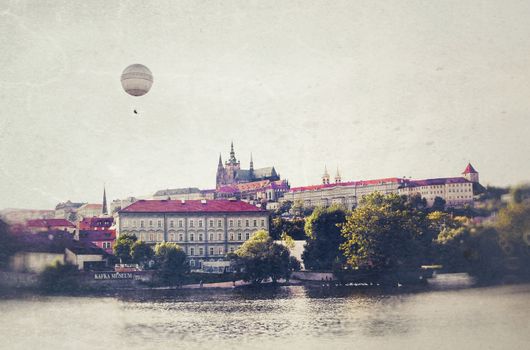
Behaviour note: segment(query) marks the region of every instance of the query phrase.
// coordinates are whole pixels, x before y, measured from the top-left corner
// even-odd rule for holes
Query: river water
[[[320,287],[291,286],[257,292],[246,290],[207,291],[203,290],[138,292],[116,296],[68,297],[17,296],[0,298],[0,349],[210,349],[415,349],[530,349],[530,284],[520,285],[473,288],[461,288],[429,287],[421,290],[362,288],[331,289]]]

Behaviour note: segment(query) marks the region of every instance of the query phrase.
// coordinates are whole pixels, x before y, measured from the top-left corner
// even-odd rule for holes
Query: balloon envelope
[[[153,83],[153,77],[151,72],[146,66],[139,64],[133,64],[125,68],[121,76],[121,83],[124,90],[129,94],[133,96],[141,96],[146,94],[150,89]]]

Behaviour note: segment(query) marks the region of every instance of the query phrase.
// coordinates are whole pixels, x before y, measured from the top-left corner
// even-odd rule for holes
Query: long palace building
[[[141,240],[152,245],[161,242],[174,242],[183,248],[190,260],[190,266],[198,270],[204,262],[223,261],[228,252],[233,252],[238,248],[258,230],[269,230],[269,213],[263,209],[242,201],[232,200],[140,200],[119,211],[118,216],[118,235],[125,233],[132,233]]]
[[[372,180],[342,182],[338,170],[334,182],[330,182],[330,177],[326,168],[322,180],[322,184],[300,187],[293,187],[285,193],[282,201],[301,201],[305,207],[326,206],[334,204],[341,204],[351,209],[357,206],[361,198],[370,193],[377,192],[384,194],[393,193],[408,195],[419,195],[426,200],[428,206],[432,206],[436,197],[443,199],[448,207],[461,207],[467,205],[473,205],[475,195],[481,192],[483,188],[479,182],[479,174],[469,163],[460,177],[453,177],[416,180],[396,177]]]

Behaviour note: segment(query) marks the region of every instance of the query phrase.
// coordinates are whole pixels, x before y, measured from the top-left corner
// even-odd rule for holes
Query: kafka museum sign
[[[133,273],[131,272],[122,272],[124,273],[118,272],[103,272],[101,273],[95,273],[94,275],[94,279],[97,280],[118,280],[133,279],[134,277]]]

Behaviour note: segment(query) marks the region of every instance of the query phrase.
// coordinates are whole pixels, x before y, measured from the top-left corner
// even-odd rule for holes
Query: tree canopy
[[[258,284],[269,278],[274,282],[281,278],[289,279],[290,273],[290,254],[288,248],[274,242],[265,230],[258,231],[237,250],[234,256],[243,280],[251,282],[253,284]]]
[[[339,250],[339,246],[346,241],[341,234],[341,225],[346,222],[347,211],[342,207],[334,205],[328,208],[317,207],[313,212],[306,220],[305,227],[305,231],[307,238],[307,242],[305,246],[305,250],[302,256],[305,268],[313,270],[328,270],[332,269],[334,264],[342,263],[343,259],[343,255]]]
[[[137,240],[137,237],[132,234],[124,233],[119,235],[113,248],[114,254],[119,258],[122,263],[127,263],[132,260],[131,253],[132,248],[134,244]]]
[[[186,258],[186,254],[181,247],[174,243],[163,242],[157,244],[155,247],[155,258],[158,270],[157,275],[163,283],[171,285],[179,284],[185,274],[190,270]]]
[[[146,243],[142,241],[135,241],[131,247],[130,253],[132,261],[136,263],[145,265],[154,255],[154,252],[152,248]]]
[[[347,219],[341,230],[346,241],[340,247],[344,254],[348,265],[354,268],[393,269],[404,267],[419,267],[420,263],[424,258],[426,246],[431,243],[429,237],[425,238],[427,225],[425,213],[420,209],[424,204],[396,194],[384,195],[376,192],[366,196],[361,200],[360,204]]]
[[[11,235],[8,224],[1,220],[0,221],[0,267],[4,267],[8,265],[9,261],[9,257],[15,252],[15,244],[14,237]]]

